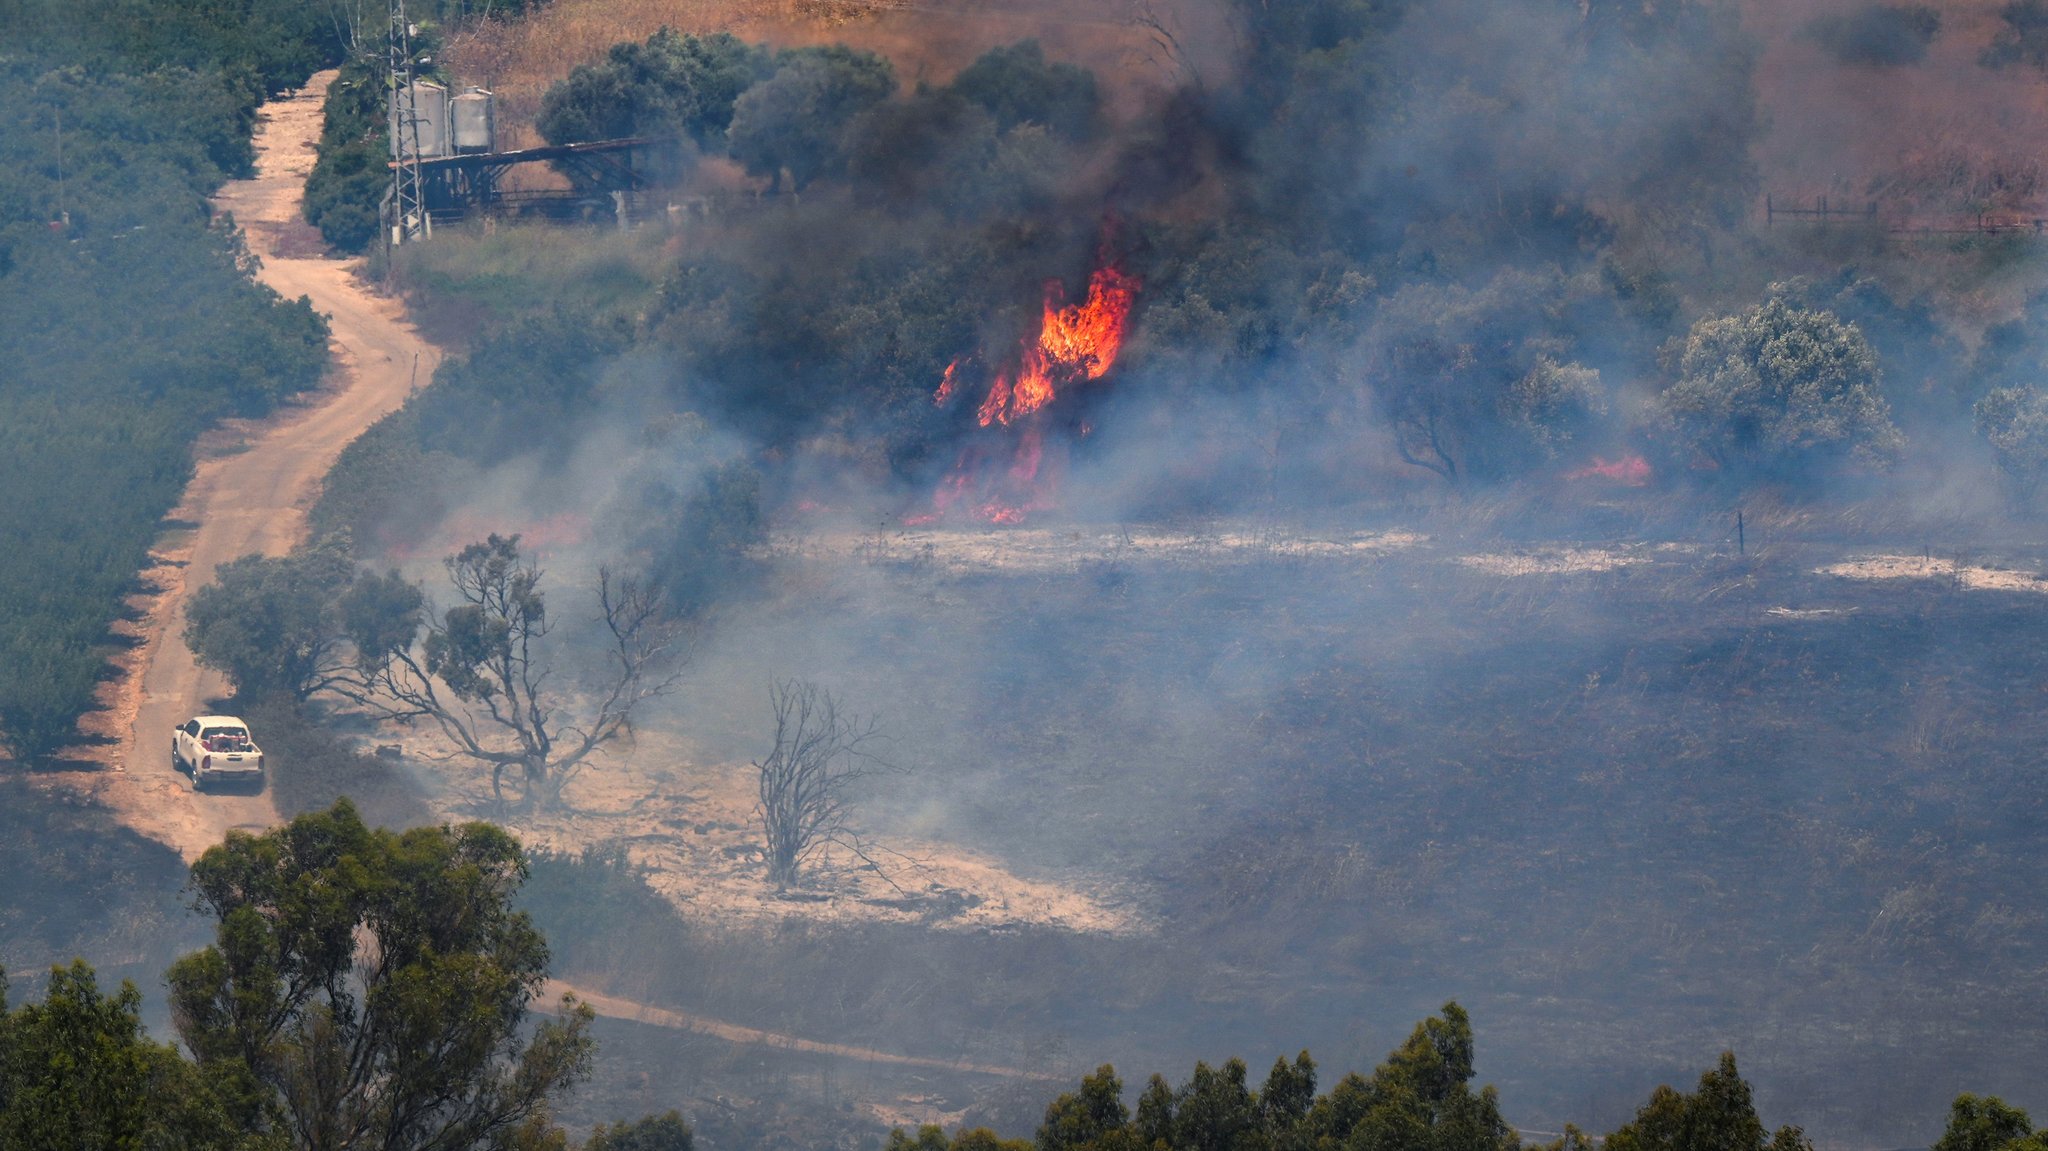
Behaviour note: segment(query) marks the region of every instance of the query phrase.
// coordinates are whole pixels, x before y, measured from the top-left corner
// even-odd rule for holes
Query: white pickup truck
[[[171,748],[171,762],[174,770],[191,774],[194,789],[204,791],[214,784],[237,783],[253,784],[259,791],[264,783],[264,753],[254,744],[244,720],[234,716],[203,715],[192,719],[174,729]]]

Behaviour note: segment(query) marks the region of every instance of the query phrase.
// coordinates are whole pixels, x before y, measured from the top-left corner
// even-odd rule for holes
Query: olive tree
[[[789,50],[779,55],[773,75],[749,89],[737,100],[729,130],[731,152],[751,174],[769,177],[772,191],[780,191],[784,173],[790,177],[793,190],[799,192],[820,176],[835,172],[845,165],[848,130],[858,116],[889,97],[896,88],[895,74],[889,62],[876,54],[835,46]]]
[[[739,95],[767,74],[772,60],[765,48],[750,46],[727,32],[701,37],[664,28],[643,42],[614,44],[603,61],[581,65],[546,91],[536,123],[537,131],[551,144],[639,137],[686,137],[705,149],[722,144]]]
[[[1992,390],[1979,400],[1974,409],[1976,432],[1990,445],[1999,466],[2013,486],[2015,496],[2027,501],[2038,491],[2043,479],[2048,477],[2048,395],[2033,387],[2009,387]]]
[[[1725,471],[1769,474],[1845,460],[1868,466],[1887,462],[1904,444],[1880,389],[1881,373],[1877,358],[1859,328],[1828,311],[1799,306],[1787,285],[1773,285],[1764,302],[1737,314],[1703,319],[1693,325],[1679,353],[1677,381],[1662,393],[1658,404],[1662,425],[1678,446],[1695,451]]]

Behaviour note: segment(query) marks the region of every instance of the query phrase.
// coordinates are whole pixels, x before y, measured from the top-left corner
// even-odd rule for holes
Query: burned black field
[[[1972,563],[2015,590],[1979,587],[1930,550],[1921,578],[1853,579],[1818,571],[1865,551],[1785,542],[1737,556],[1715,545],[1505,547],[1399,535],[1339,554],[1289,542],[1098,553],[1077,544],[1065,566],[974,561],[974,539],[900,540],[842,560],[789,560],[770,599],[724,620],[697,665],[685,719],[713,750],[745,755],[752,694],[771,668],[802,665],[886,718],[904,773],[870,796],[864,815],[872,834],[943,834],[1025,872],[1097,884],[1125,899],[1141,929],[1123,936],[848,927],[692,933],[672,972],[637,981],[655,1002],[723,1004],[741,1020],[897,1050],[1077,1072],[1108,1058],[1136,1077],[1240,1054],[1255,1066],[1308,1046],[1330,1074],[1371,1065],[1411,1021],[1454,997],[1474,1012],[1482,1077],[1499,1085],[1509,1118],[1535,1130],[1620,1123],[1659,1081],[1688,1082],[1725,1047],[1737,1051],[1769,1122],[1799,1123],[1824,1144],[1903,1146],[1932,1138],[1954,1093],[1974,1089],[2037,1105],[2047,947],[2038,706],[2048,695],[2048,606],[2023,555]],[[976,1088],[987,1108],[1033,1088]]]

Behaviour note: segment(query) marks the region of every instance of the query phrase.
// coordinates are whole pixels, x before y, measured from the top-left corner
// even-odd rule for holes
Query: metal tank
[[[393,157],[400,158],[413,155],[413,131],[417,133],[418,157],[424,160],[452,155],[449,137],[449,95],[446,87],[427,80],[415,80],[411,86],[414,122],[410,131],[404,123],[404,91],[393,92],[390,122]]]
[[[452,98],[450,102],[450,115],[454,152],[459,154],[492,152],[494,148],[494,101],[492,93],[479,87],[471,87],[465,92]]]

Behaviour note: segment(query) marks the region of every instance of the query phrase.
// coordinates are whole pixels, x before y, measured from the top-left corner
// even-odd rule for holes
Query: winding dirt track
[[[288,299],[303,296],[330,319],[335,363],[325,388],[270,419],[208,437],[229,440],[240,429],[245,447],[203,458],[175,516],[198,526],[167,538],[158,551],[167,563],[154,574],[165,590],[150,606],[142,646],[103,726],[121,739],[115,771],[94,774],[92,787],[126,825],[174,847],[190,861],[233,828],[265,829],[279,819],[268,795],[201,795],[168,765],[170,729],[225,693],[221,677],[198,666],[180,637],[187,595],[210,580],[217,565],[246,554],[282,555],[302,539],[323,478],[346,445],[377,420],[401,405],[414,385],[429,380],[440,355],[406,321],[398,302],[378,296],[355,277],[355,263],[321,256],[299,215],[303,182],[313,163],[324,95],[334,73],[321,73],[290,98],[266,104],[255,138],[256,178],[227,184],[216,198],[216,208],[232,213],[262,264],[259,278]]]
[[[789,1051],[838,1057],[871,1063],[949,1071],[1004,1078],[1056,1081],[1067,1077],[969,1061],[953,1061],[889,1053],[870,1048],[815,1041],[668,1010],[609,995],[597,994],[557,980],[549,980],[543,989],[542,1000],[556,1000],[565,994],[575,996],[600,1016],[709,1035],[732,1043],[770,1046]]]
[[[234,216],[262,264],[259,278],[287,298],[307,297],[330,320],[335,364],[325,389],[269,420],[227,429],[208,438],[235,447],[204,458],[173,517],[197,525],[164,539],[157,553],[164,562],[152,575],[164,591],[149,603],[136,656],[125,662],[126,679],[92,727],[120,736],[112,769],[76,775],[128,827],[172,846],[191,862],[233,829],[262,830],[281,822],[269,795],[198,794],[168,763],[170,729],[226,693],[222,677],[197,665],[181,638],[184,606],[190,591],[208,583],[217,565],[247,554],[283,555],[302,539],[323,479],[347,444],[430,379],[441,355],[407,323],[399,302],[376,294],[355,276],[356,263],[324,257],[299,215],[303,184],[314,160],[324,94],[335,73],[319,73],[291,98],[266,104],[255,138],[257,176],[224,186],[214,203]],[[1016,1069],[923,1058],[800,1038],[661,1009],[551,981],[548,996],[572,993],[605,1016],[694,1031],[725,1040],[863,1061],[1007,1077],[1036,1077]]]

